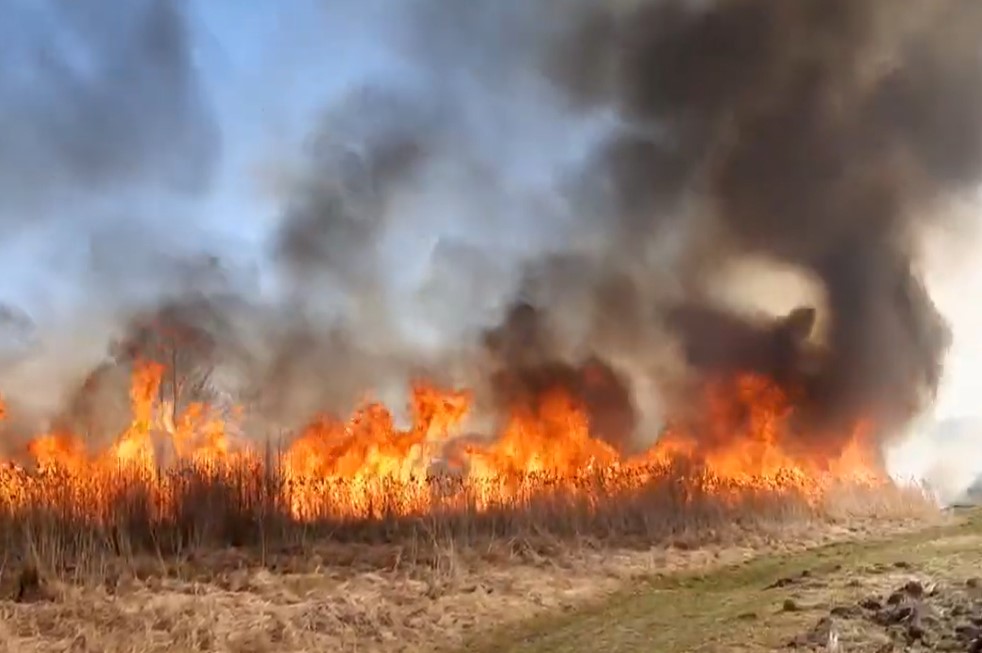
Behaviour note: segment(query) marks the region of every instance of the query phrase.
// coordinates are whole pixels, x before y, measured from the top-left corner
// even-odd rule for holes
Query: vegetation
[[[7,559],[36,565],[51,574],[134,553],[171,556],[212,547],[243,547],[261,553],[323,540],[362,543],[409,543],[428,546],[483,547],[490,541],[544,538],[573,542],[586,539],[609,546],[668,544],[690,546],[736,538],[738,533],[791,524],[841,519],[857,515],[888,517],[930,509],[920,493],[884,487],[830,489],[818,500],[793,485],[724,482],[697,471],[674,468],[642,476],[595,473],[572,478],[529,475],[519,478],[480,481],[447,476],[406,483],[393,480],[300,482],[284,476],[276,465],[244,459],[219,466],[184,465],[160,474],[125,471],[84,475],[56,469],[31,472],[7,467],[2,483],[17,490],[0,499],[0,544]]]
[[[952,604],[953,608],[935,610],[918,637],[925,650],[970,650],[967,641],[959,645],[960,623],[953,623],[950,633],[939,632],[930,642],[929,624],[974,613],[979,596],[947,601],[942,595],[961,593],[963,587],[979,587],[977,576],[982,557],[982,513],[975,510],[950,523],[897,537],[841,542],[789,555],[764,557],[720,570],[666,575],[635,584],[614,597],[562,616],[549,615],[501,633],[474,650],[516,653],[571,653],[601,651],[616,653],[715,651],[769,651],[787,648],[790,643],[807,650],[832,650],[825,640],[831,633],[841,651],[889,651],[903,649],[913,627],[914,606],[906,616],[891,620],[889,606],[898,604],[897,613],[906,609],[907,598],[893,589],[913,586],[915,599],[924,587],[940,605]],[[819,641],[812,634],[824,630]],[[961,623],[971,625],[966,615]]]

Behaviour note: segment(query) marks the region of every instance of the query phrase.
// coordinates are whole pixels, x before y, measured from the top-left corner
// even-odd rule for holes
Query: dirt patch
[[[873,591],[857,601],[852,600],[834,605],[807,631],[792,638],[787,645],[790,649],[820,651],[834,650],[883,653],[898,651],[938,651],[982,653],[982,580],[977,576],[965,574],[982,571],[959,564],[957,553],[954,560],[937,559],[922,565],[906,563],[895,565],[895,569],[904,573],[885,573],[878,567],[869,571],[879,576],[853,580],[849,586]],[[982,551],[982,536],[960,538],[954,542],[945,542],[941,548],[956,551],[972,548]],[[892,581],[892,590],[883,590]],[[898,580],[898,576],[908,576],[907,580]]]

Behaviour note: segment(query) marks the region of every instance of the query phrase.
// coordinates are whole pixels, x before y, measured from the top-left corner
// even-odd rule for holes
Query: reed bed
[[[122,468],[91,473],[0,467],[0,554],[5,562],[32,563],[60,573],[100,559],[141,554],[168,557],[208,548],[241,547],[264,552],[300,547],[324,540],[363,544],[428,543],[434,546],[481,547],[491,541],[546,538],[614,546],[677,543],[693,546],[731,536],[734,532],[810,521],[902,516],[927,509],[928,502],[920,492],[893,487],[825,486],[821,495],[795,477],[727,480],[688,465],[594,470],[571,478],[545,474],[474,479],[447,473],[403,481],[387,478],[357,479],[301,479],[289,477],[275,457],[243,458],[218,465],[184,464],[164,470]]]

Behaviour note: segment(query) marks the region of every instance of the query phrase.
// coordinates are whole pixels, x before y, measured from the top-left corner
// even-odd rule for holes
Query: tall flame
[[[510,475],[514,476],[542,472],[570,476],[595,467],[608,466],[617,460],[618,454],[609,444],[590,436],[589,422],[585,411],[563,392],[550,391],[540,398],[534,408],[517,408],[507,421],[500,438],[488,445],[470,447],[467,451],[471,474],[477,476]]]
[[[840,447],[802,447],[802,438],[795,438],[794,405],[785,391],[765,376],[746,374],[708,384],[703,410],[699,418],[671,425],[648,451],[628,458],[592,433],[587,411],[565,391],[555,388],[516,407],[506,416],[496,437],[482,441],[467,438],[463,447],[451,447],[460,436],[473,401],[470,391],[446,391],[420,381],[413,385],[409,404],[411,424],[399,429],[391,412],[379,402],[366,402],[346,420],[321,414],[300,431],[279,458],[287,483],[283,491],[296,518],[314,518],[328,496],[336,512],[353,517],[370,517],[380,509],[405,515],[428,509],[431,497],[428,481],[435,460],[453,461],[459,469],[458,477],[481,489],[473,504],[479,509],[506,502],[529,490],[528,478],[549,478],[551,483],[573,484],[585,474],[608,474],[628,485],[650,479],[679,459],[706,468],[706,478],[762,488],[792,485],[806,494],[819,495],[828,479],[872,483],[885,479],[869,437],[871,424],[857,424],[851,434],[827,440]],[[160,476],[170,457],[172,464],[215,469],[235,462],[260,463],[262,456],[254,447],[230,437],[228,420],[206,403],[194,403],[179,411],[160,395],[165,366],[147,360],[134,365],[130,390],[132,421],[105,452],[89,452],[80,436],[62,432],[39,435],[26,448],[39,469],[58,468],[70,478],[87,478],[128,470],[160,479],[166,495],[166,478]],[[399,487],[398,496],[379,507],[381,489]]]

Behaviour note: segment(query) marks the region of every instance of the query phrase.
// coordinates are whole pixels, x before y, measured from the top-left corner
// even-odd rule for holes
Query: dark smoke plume
[[[622,325],[627,339],[649,312],[637,307],[646,303],[660,316],[650,325],[665,324],[681,341],[688,363],[707,372],[734,366],[795,378],[809,387],[807,413],[829,425],[869,416],[888,432],[920,411],[936,392],[949,333],[918,276],[918,237],[944,218],[944,200],[972,189],[982,175],[982,5],[967,1],[899,4],[880,0],[724,0],[713,2],[650,1],[628,9],[599,10],[574,32],[587,56],[574,58],[555,77],[579,104],[617,103],[627,122],[592,171],[610,181],[616,211],[600,215],[608,238],[601,268],[607,277],[631,270],[651,245],[677,230],[693,230],[692,211],[711,217],[699,225],[712,237],[694,237],[679,262],[686,278],[673,300],[652,296],[650,277],[609,323]],[[727,261],[749,255],[792,264],[821,281],[828,327],[819,368],[805,371],[794,341],[811,330],[809,311],[796,313],[797,328],[762,325],[706,303],[704,291],[719,281]],[[611,309],[610,297],[597,297]]]
[[[638,418],[626,379],[600,358],[589,356],[577,362],[566,362],[555,349],[555,340],[539,312],[530,304],[517,304],[510,309],[502,325],[485,333],[484,344],[492,359],[490,383],[496,407],[500,414],[507,415],[519,407],[535,412],[539,401],[551,391],[562,391],[585,409],[589,420],[591,433],[625,453],[631,450]]]
[[[688,368],[704,375],[753,370],[806,390],[801,414],[815,426],[836,427],[870,416],[888,433],[920,411],[936,392],[949,333],[918,277],[919,240],[926,227],[943,223],[945,199],[969,189],[982,173],[982,63],[975,49],[982,27],[982,12],[967,0],[905,7],[883,0],[738,0],[568,4],[547,27],[541,21],[546,3],[463,9],[458,21],[447,20],[444,4],[434,0],[410,10],[404,51],[426,71],[427,98],[370,93],[353,123],[328,119],[329,158],[315,158],[313,183],[295,197],[280,233],[278,256],[288,269],[354,301],[352,334],[399,320],[380,281],[380,244],[393,224],[428,228],[405,215],[405,196],[428,186],[433,168],[448,161],[475,172],[485,189],[499,182],[484,164],[464,88],[491,89],[486,97],[527,91],[520,80],[548,78],[572,113],[617,109],[622,122],[583,173],[570,175],[571,227],[528,214],[518,233],[552,224],[554,242],[526,258],[515,281],[521,298],[482,345],[492,362],[477,368],[499,408],[558,384],[577,396],[590,360],[617,391],[597,404],[609,405],[618,444],[640,423],[634,404],[641,392],[626,381],[652,380],[663,390],[675,386],[678,372],[665,360],[668,340],[676,340]],[[789,264],[818,281],[824,295],[817,304],[775,319],[737,313],[708,298],[731,262],[751,256]],[[600,423],[608,413],[593,405],[593,422]],[[481,219],[465,214],[459,221],[477,227]]]
[[[304,184],[288,207],[278,238],[276,257],[298,280],[315,276],[353,293],[377,285],[378,263],[372,250],[393,213],[390,204],[400,185],[405,185],[425,161],[432,131],[417,107],[397,95],[373,87],[356,91],[328,113],[312,145],[311,169]]]

